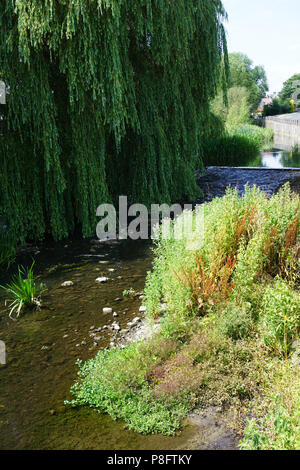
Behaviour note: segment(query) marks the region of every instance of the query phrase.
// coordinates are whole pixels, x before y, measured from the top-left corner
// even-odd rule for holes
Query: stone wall
[[[295,115],[295,119],[293,119],[292,115],[284,115],[276,117],[267,117],[264,122],[265,127],[274,130],[275,135],[274,140],[274,144],[277,148],[289,151],[296,145],[300,146],[300,113]]]

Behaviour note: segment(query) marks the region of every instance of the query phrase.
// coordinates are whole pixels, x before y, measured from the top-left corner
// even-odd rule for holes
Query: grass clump
[[[254,125],[248,124],[242,124],[242,125],[230,127],[228,130],[230,135],[238,135],[242,137],[246,137],[249,140],[257,145],[260,151],[266,150],[270,150],[273,146],[274,136],[274,132],[272,129],[268,129]]]
[[[236,133],[226,133],[218,137],[203,140],[203,161],[205,166],[241,166],[252,160],[259,155],[260,148],[256,140],[253,140],[247,136]]]
[[[160,321],[161,330],[145,342],[128,346],[123,350],[116,348],[98,354],[93,360],[81,365],[79,382],[72,389],[75,396],[72,405],[89,405],[118,418],[123,418],[130,428],[143,433],[159,432],[172,435],[179,428],[185,415],[196,406],[203,407],[210,405],[233,408],[237,419],[234,423],[241,432],[251,403],[259,399],[264,401],[264,407],[253,419],[263,422],[265,416],[272,415],[277,380],[275,372],[282,368],[284,375],[290,366],[290,344],[299,338],[299,287],[293,273],[299,257],[300,236],[299,229],[300,199],[287,185],[270,199],[256,187],[246,188],[242,197],[234,189],[228,189],[224,197],[215,199],[193,213],[193,229],[184,232],[182,237],[176,236],[184,223],[184,214],[172,222],[170,236],[166,238],[163,224],[154,250],[155,254],[152,272],[148,273],[144,298],[149,321]],[[246,445],[250,446],[252,424],[245,433]],[[299,413],[299,402],[294,400],[295,416]],[[264,435],[268,428],[267,424],[259,430]],[[273,435],[273,443],[279,442],[280,436]],[[288,405],[284,399],[281,407]]]
[[[249,338],[255,331],[255,323],[252,314],[251,309],[251,305],[247,303],[241,305],[237,305],[233,303],[225,307],[223,312],[220,318],[218,329],[221,335],[232,339],[233,340],[241,340],[245,338]]]
[[[254,160],[258,156],[260,151],[271,149],[273,145],[274,132],[270,129],[266,129],[250,124],[245,124],[241,125],[228,127],[225,133],[217,137],[204,139],[203,144],[203,159],[205,166],[212,166],[216,165],[227,166],[238,166],[247,165]]]
[[[12,318],[13,313],[16,312],[16,318],[18,318],[25,307],[30,308],[36,308],[40,307],[41,295],[45,291],[45,287],[42,283],[36,284],[33,271],[34,261],[30,267],[31,268],[26,269],[22,266],[18,266],[18,274],[14,277],[13,281],[5,286],[0,286],[11,298],[9,305],[10,310],[9,315]]]

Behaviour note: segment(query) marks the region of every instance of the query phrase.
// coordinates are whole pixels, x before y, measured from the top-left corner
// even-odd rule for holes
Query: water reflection
[[[296,150],[288,152],[280,150],[274,150],[266,152],[262,152],[260,158],[260,163],[258,166],[269,168],[300,168],[300,152],[297,148]]]
[[[273,169],[290,168],[300,168],[300,145],[298,148],[296,147],[291,151],[286,151],[278,149],[273,149],[268,151],[264,151],[258,156],[254,159],[248,162],[245,166],[250,167],[261,167]]]
[[[300,168],[300,126],[299,129],[299,135],[289,136],[278,133],[275,133],[274,138],[274,148],[270,150],[261,152],[261,154],[254,158],[249,161],[245,166],[250,167],[261,167],[273,169],[288,168]]]

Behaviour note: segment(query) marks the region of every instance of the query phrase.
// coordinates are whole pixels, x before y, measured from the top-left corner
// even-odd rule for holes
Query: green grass
[[[203,144],[203,159],[205,166],[239,166],[248,165],[248,163],[255,160],[258,156],[260,151],[272,148],[274,134],[272,130],[268,129],[264,129],[254,125],[247,124],[228,128],[226,132],[218,137],[204,139]]]
[[[45,291],[45,287],[42,283],[36,284],[33,271],[34,261],[30,268],[26,269],[22,266],[18,266],[18,274],[14,277],[13,281],[5,286],[0,286],[10,298],[9,303],[9,315],[12,319],[15,312],[17,319],[25,308],[35,308],[40,306],[41,295]]]
[[[87,405],[125,421],[130,428],[138,432],[173,434],[182,426],[183,418],[195,407],[219,406],[233,410],[235,428],[242,434],[250,407],[255,410],[254,422],[247,427],[242,446],[254,446],[252,439],[258,428],[264,437],[276,410],[272,404],[279,394],[285,419],[295,435],[297,426],[295,418],[299,412],[299,401],[294,400],[292,413],[286,408],[287,402],[277,390],[279,369],[286,378],[291,364],[291,345],[299,336],[299,277],[295,277],[294,268],[297,262],[300,244],[299,227],[300,200],[287,185],[270,199],[256,187],[246,188],[244,196],[239,196],[236,190],[228,189],[225,196],[203,205],[203,212],[194,212],[194,222],[204,221],[204,234],[200,232],[201,222],[195,231],[187,231],[180,240],[175,236],[184,223],[183,215],[174,221],[170,239],[164,239],[162,227],[156,245],[152,272],[148,274],[145,291],[148,321],[160,320],[161,330],[145,342],[136,343],[123,349],[113,348],[108,351],[100,351],[94,359],[80,365],[79,380],[72,389],[74,395],[73,406]],[[283,437],[281,427],[274,427],[272,438],[273,445],[282,440],[292,447]],[[285,389],[293,396],[292,383]],[[258,402],[264,403],[263,409],[256,410]],[[164,314],[160,307],[165,303]],[[197,243],[203,236],[204,243]]]
[[[225,134],[213,139],[209,139],[204,142],[203,149],[203,160],[205,166],[242,166],[254,158],[259,155],[259,147],[255,141],[253,141],[245,136]]]
[[[238,135],[242,137],[245,137],[257,145],[260,151],[273,149],[274,134],[273,130],[264,128],[255,125],[247,124],[238,126],[227,129],[230,135]]]

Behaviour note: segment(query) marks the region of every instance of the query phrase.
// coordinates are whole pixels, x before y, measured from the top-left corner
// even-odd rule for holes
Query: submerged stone
[[[66,281],[62,283],[61,286],[62,287],[69,287],[74,285],[75,284],[71,281]]]
[[[103,309],[103,313],[106,314],[111,314],[113,310],[111,309],[113,308],[106,307],[104,308]]]
[[[96,279],[96,282],[99,283],[105,283],[109,280],[108,279],[107,277],[100,277]]]

